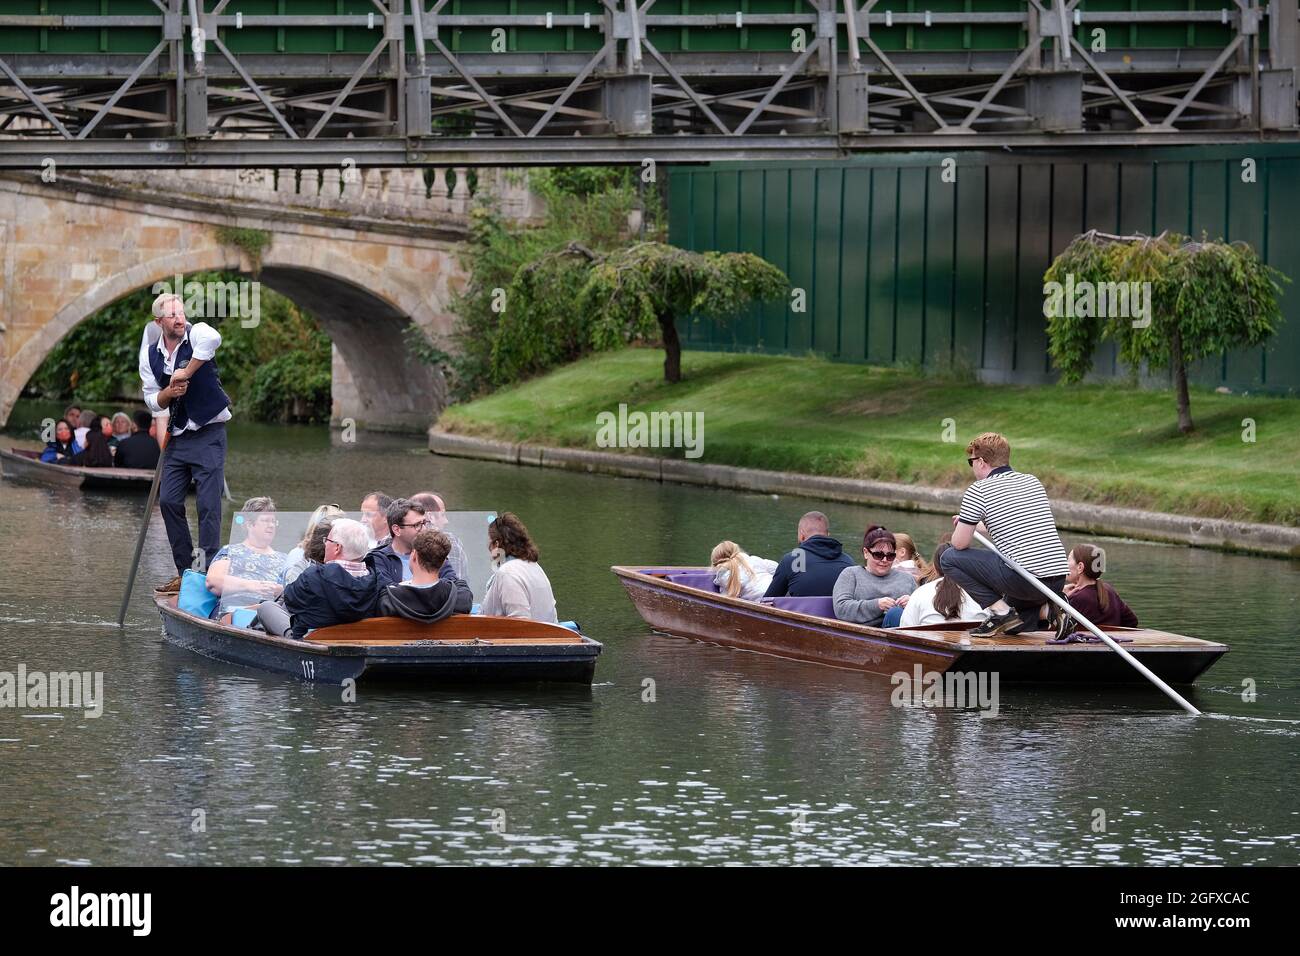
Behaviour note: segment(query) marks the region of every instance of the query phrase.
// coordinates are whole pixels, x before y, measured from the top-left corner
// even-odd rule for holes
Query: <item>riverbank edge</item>
[[[877,505],[895,509],[952,515],[957,510],[963,490],[717,465],[647,456],[508,442],[449,433],[434,426],[427,431],[429,452],[446,456],[552,468],[595,474],[701,485],[750,493],[788,495],[847,503]],[[1054,501],[1052,506],[1059,528],[1079,532],[1124,537],[1227,551],[1237,551],[1276,557],[1300,558],[1300,528],[1180,515],[1076,502]]]

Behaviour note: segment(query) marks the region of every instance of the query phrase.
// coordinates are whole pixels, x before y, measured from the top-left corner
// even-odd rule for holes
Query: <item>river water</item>
[[[791,546],[798,515],[820,506],[847,544],[871,521],[911,532],[927,550],[949,522],[933,516],[433,457],[415,439],[365,434],[345,445],[322,428],[232,426],[227,477],[236,499],[270,493],[281,509],[306,511],[325,501],[356,509],[364,492],[438,490],[455,510],[515,510],[528,523],[555,589],[561,618],[573,618],[605,646],[591,689],[368,691],[346,704],[339,692],[213,662],[165,645],[145,585],[171,576],[161,520],[154,521],[126,629],[113,626],[144,499],[0,483],[0,669],[103,671],[104,715],[0,708],[0,864],[940,864],[1296,864],[1300,809],[1296,794],[1300,707],[1296,660],[1300,563],[1107,539],[1109,577],[1147,625],[1228,642],[1233,650],[1201,678],[1190,699],[1208,715],[1193,721],[1149,687],[1057,689],[1002,684],[999,715],[892,707],[888,680],[652,634],[608,569],[615,563],[702,564],[723,537],[772,559]],[[46,409],[21,402],[9,429],[14,435]]]

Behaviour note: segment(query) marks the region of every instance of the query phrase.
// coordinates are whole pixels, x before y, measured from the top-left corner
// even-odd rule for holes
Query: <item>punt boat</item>
[[[222,624],[177,609],[177,595],[154,593],[167,642],[215,660],[251,667],[310,682],[340,684],[348,678],[360,683],[397,682],[427,684],[494,684],[547,682],[591,685],[601,644],[561,626],[506,617],[455,615],[431,626],[391,616],[317,629],[302,641]]]
[[[60,487],[75,487],[106,490],[149,492],[154,474],[153,470],[109,467],[95,468],[40,462],[40,452],[13,447],[8,450],[0,448],[0,468],[5,478]]]
[[[708,568],[612,566],[641,617],[654,631],[735,648],[889,677],[901,671],[912,675],[917,664],[924,672],[997,673],[1000,681],[1092,683],[1139,682],[1146,679],[1103,643],[1052,644],[1050,631],[978,639],[968,635],[975,623],[955,622],[905,629],[869,627],[837,620],[830,597],[784,597],[757,604],[717,592]],[[1230,648],[1226,645],[1148,628],[1104,627],[1126,650],[1169,684],[1190,684]]]

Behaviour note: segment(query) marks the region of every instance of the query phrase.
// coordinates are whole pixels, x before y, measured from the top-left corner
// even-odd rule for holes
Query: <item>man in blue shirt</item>
[[[366,562],[378,577],[381,587],[409,580],[411,576],[410,557],[416,537],[428,524],[424,507],[410,499],[402,498],[392,502],[387,511],[387,519],[391,540],[388,544],[371,550],[366,556]]]

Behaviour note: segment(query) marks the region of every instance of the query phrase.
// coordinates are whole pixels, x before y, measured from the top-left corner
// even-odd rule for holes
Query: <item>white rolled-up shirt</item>
[[[175,357],[181,345],[169,354],[163,342],[162,330],[156,321],[151,321],[145,327],[139,354],[139,371],[144,401],[155,418],[169,417],[169,410],[159,405],[157,397],[161,387],[154,375],[149,359],[149,348],[157,349],[162,356],[164,373],[169,376],[174,372]],[[192,346],[192,359],[207,361],[213,360],[222,340],[220,333],[215,328],[200,322],[190,326],[181,342],[189,340]],[[196,430],[211,423],[229,421],[232,417],[231,410],[227,407],[208,421],[200,423],[190,420],[184,428],[171,428],[171,435],[176,436],[187,430]]]

